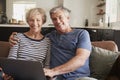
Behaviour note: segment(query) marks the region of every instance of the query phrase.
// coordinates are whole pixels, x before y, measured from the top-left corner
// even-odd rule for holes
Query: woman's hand
[[[4,80],[14,80],[12,77],[4,73],[4,72],[0,66],[0,77]]]
[[[3,78],[3,80],[14,80],[14,78],[4,73]]]

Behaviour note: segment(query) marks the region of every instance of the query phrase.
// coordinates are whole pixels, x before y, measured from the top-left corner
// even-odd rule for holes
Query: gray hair
[[[55,13],[60,10],[61,10],[66,14],[64,15],[69,16],[71,12],[70,10],[62,6],[58,6],[53,8],[50,10],[50,16],[54,13]]]
[[[46,15],[45,11],[41,8],[33,8],[29,10],[26,14],[26,19],[27,23],[29,19],[32,15],[39,13],[42,15],[42,19],[43,23],[42,21],[43,25],[46,21]]]

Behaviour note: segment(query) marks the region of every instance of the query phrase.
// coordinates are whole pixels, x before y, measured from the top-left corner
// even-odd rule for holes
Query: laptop
[[[46,78],[44,74],[43,67],[42,69],[42,64],[41,63],[36,61],[31,61],[19,60],[4,58],[0,58],[0,65],[5,73],[12,76],[14,79],[15,80],[46,80]]]

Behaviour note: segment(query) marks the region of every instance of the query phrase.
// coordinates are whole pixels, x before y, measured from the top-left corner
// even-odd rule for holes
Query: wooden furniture
[[[0,15],[2,11],[3,14],[4,13],[6,13],[6,0],[0,0]]]
[[[120,51],[120,40],[119,33],[120,35],[120,30],[107,29],[95,28],[83,28],[81,29],[86,29],[90,34],[91,41],[107,41],[111,40],[115,42],[118,46],[118,50]],[[0,27],[0,41],[8,41],[9,37],[10,36],[12,32],[24,32],[29,30],[29,27]],[[52,31],[53,29],[54,31],[54,27],[43,27],[42,30],[42,34],[44,34],[44,35]],[[80,29],[78,27],[75,29]]]

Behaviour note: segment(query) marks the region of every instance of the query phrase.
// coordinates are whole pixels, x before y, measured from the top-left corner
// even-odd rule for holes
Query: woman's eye
[[[28,20],[32,22],[33,20],[32,19]]]
[[[40,21],[42,20],[38,20],[36,21]]]

